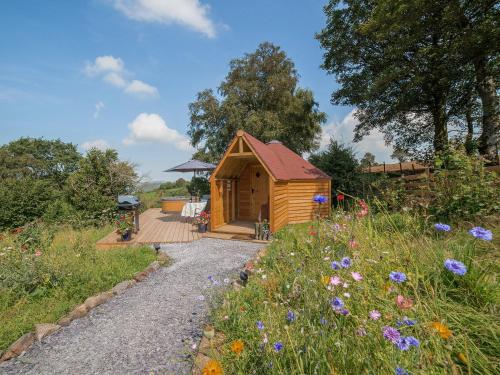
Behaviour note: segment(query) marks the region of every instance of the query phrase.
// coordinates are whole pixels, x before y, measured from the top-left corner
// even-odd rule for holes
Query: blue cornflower
[[[327,320],[322,317],[320,320],[320,324],[325,325],[328,323]]]
[[[410,349],[410,343],[407,337],[400,337],[399,339],[394,342],[394,344],[399,350],[406,351]]]
[[[399,340],[401,336],[399,331],[396,329],[392,327],[388,326],[384,326],[383,329],[383,337],[388,340],[394,343],[395,343]]]
[[[406,276],[403,272],[393,271],[389,274],[389,278],[393,281],[399,283],[401,283],[405,281],[407,277]]]
[[[274,350],[277,352],[281,351],[283,347],[283,344],[280,342],[275,342],[273,345]]]
[[[478,226],[473,228],[468,232],[474,237],[483,240],[487,241],[491,241],[493,237],[493,236],[491,231],[481,227]]]
[[[337,261],[333,261],[331,264],[331,268],[335,270],[339,270],[341,268],[341,264]]]
[[[339,310],[343,308],[344,304],[343,300],[341,298],[337,297],[336,297],[331,301],[331,305],[334,310]]]
[[[404,316],[402,320],[398,320],[396,324],[399,327],[404,325],[409,326],[413,326],[417,323],[416,322],[415,320],[412,320]]]
[[[467,272],[467,268],[462,262],[452,259],[447,259],[444,261],[444,265],[447,269],[455,274],[462,276],[463,275]]]
[[[409,372],[403,368],[399,367],[398,366],[395,370],[395,375],[409,375]]]
[[[260,330],[264,330],[265,326],[264,328],[264,325],[262,321],[257,321],[256,325],[259,331]]]
[[[436,223],[435,225],[434,223],[434,228],[439,231],[449,232],[451,230],[451,226],[446,224],[440,223]]]
[[[410,345],[411,346],[419,347],[418,346],[420,345],[420,341],[416,338],[412,336],[409,336],[406,338]]]
[[[319,194],[313,197],[313,201],[320,204],[325,203],[327,200],[328,199],[324,196]]]
[[[289,310],[287,314],[287,319],[290,323],[295,321],[296,320],[296,316],[295,316],[294,312]]]
[[[345,268],[349,268],[351,266],[352,262],[350,258],[348,257],[344,257],[343,259],[342,257],[341,263],[340,261],[342,267]]]

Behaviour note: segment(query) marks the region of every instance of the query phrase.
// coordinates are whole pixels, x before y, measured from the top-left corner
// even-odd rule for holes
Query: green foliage
[[[498,367],[498,321],[496,307],[496,279],[499,269],[492,262],[492,257],[498,257],[498,226],[493,228],[496,244],[476,240],[463,229],[453,227],[451,233],[437,233],[419,217],[406,214],[379,214],[359,220],[335,213],[331,220],[321,222],[319,236],[311,237],[308,225],[286,227],[278,233],[244,289],[225,293],[223,304],[212,314],[216,331],[221,331],[226,338],[219,357],[225,373],[238,374],[253,372],[260,374],[393,374],[397,366],[416,374],[439,374],[448,373],[495,374]],[[415,325],[398,327],[402,335],[416,337],[421,343],[403,352],[382,336],[383,326],[395,327],[404,316],[416,321]],[[464,276],[453,275],[442,264],[447,257],[463,261],[469,269]],[[330,263],[345,256],[352,258],[352,265],[347,269],[333,270]],[[332,310],[331,300],[339,296],[350,313],[345,316]],[[444,340],[432,326],[432,322],[439,322],[451,330],[452,337]],[[391,271],[403,271],[409,279],[401,284],[391,282],[388,276]],[[396,305],[398,295],[413,299],[413,307],[404,310]],[[229,345],[236,340],[244,341],[244,351],[235,356]],[[348,286],[330,284],[331,276],[339,276]],[[368,313],[376,309],[382,314],[379,320],[371,320]],[[283,342],[283,349],[278,353],[272,348],[275,342]],[[363,280],[353,281],[352,271],[361,273]],[[292,323],[286,318],[290,310],[296,315]],[[260,320],[265,328],[261,332],[255,324]]]
[[[199,196],[206,195],[210,194],[210,184],[209,180],[205,177],[193,177],[187,188],[190,194],[194,196]]]
[[[500,197],[498,193],[498,175],[485,170],[482,160],[474,156],[467,156],[464,150],[451,150],[439,156],[436,160],[433,189],[434,197],[431,202],[430,213],[440,220],[456,221],[461,220],[473,220],[477,218],[483,218],[489,215],[498,215],[500,211]]]
[[[132,278],[133,274],[146,268],[156,257],[149,247],[138,247],[104,251],[95,250],[95,242],[111,231],[112,227],[108,225],[98,229],[78,229],[62,228],[54,233],[51,228],[34,225],[29,227],[19,235],[5,234],[0,240],[0,350],[4,350],[13,342],[25,333],[33,330],[35,324],[43,322],[54,322],[90,296],[111,288],[121,281]],[[35,248],[40,251],[37,256]]]
[[[109,216],[109,212],[115,207],[117,195],[131,193],[136,186],[138,178],[133,165],[128,162],[119,161],[117,152],[114,150],[101,151],[97,149],[91,149],[84,158],[80,160],[78,170],[68,178],[65,190],[69,201],[73,207],[82,213],[84,217],[90,220]]]
[[[0,147],[0,179],[11,178],[19,178],[44,179],[49,180],[62,187],[70,174],[76,171],[81,156],[78,152],[75,145],[69,143],[65,143],[60,140],[46,140],[39,138],[20,138]]]
[[[180,178],[173,182],[168,181],[163,183],[159,186],[159,189],[164,191],[173,189],[186,187],[189,183],[189,182],[182,178]]]
[[[331,139],[327,149],[311,155],[308,159],[312,164],[326,173],[332,178],[332,188],[333,192],[340,191],[350,194],[356,194],[359,190],[359,177],[357,169],[358,169],[359,165],[352,147],[340,143],[332,139]]]
[[[0,178],[0,230],[12,227],[18,227],[24,224],[42,216],[51,202],[61,196],[61,192],[57,188],[53,181],[46,179],[35,179],[31,177],[10,178]]]
[[[321,125],[326,119],[325,113],[319,111],[311,91],[298,87],[298,76],[293,62],[279,47],[267,42],[259,45],[257,50],[239,59],[235,59],[230,62],[230,71],[218,89],[221,98],[216,97],[213,91],[208,89],[198,93],[196,101],[189,105],[191,119],[188,133],[194,146],[200,148],[195,157],[205,160],[214,161],[219,160],[228,144],[240,129],[245,130],[265,143],[274,139],[282,141],[285,145],[299,154],[317,149],[319,136],[321,132]]]

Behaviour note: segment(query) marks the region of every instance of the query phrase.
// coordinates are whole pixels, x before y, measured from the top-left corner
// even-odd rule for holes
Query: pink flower
[[[357,243],[353,238],[351,241],[350,239],[348,243],[350,248],[355,248],[359,245]]]
[[[340,285],[342,282],[341,278],[339,276],[335,276],[330,278],[330,284],[334,285],[335,286]]]
[[[396,298],[396,302],[397,306],[401,309],[408,309],[412,308],[413,304],[413,300],[411,298],[407,298],[401,295],[398,295]]]
[[[351,274],[352,278],[356,281],[361,281],[363,278],[361,274],[357,272],[351,272]]]
[[[381,313],[377,310],[373,310],[369,312],[369,315],[372,320],[377,320],[381,317]]]
[[[38,249],[37,249],[34,255],[37,256],[37,257],[42,255],[42,252]]]

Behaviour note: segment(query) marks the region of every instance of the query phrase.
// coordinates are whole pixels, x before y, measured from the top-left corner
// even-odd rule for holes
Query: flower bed
[[[498,357],[495,279],[498,269],[494,261],[498,256],[496,234],[476,229],[436,226],[405,214],[370,216],[367,207],[361,207],[363,215],[339,216],[310,227],[306,225],[289,227],[279,232],[249,279],[247,286],[227,293],[224,304],[214,312],[215,331],[226,338],[213,357],[212,368],[222,367],[215,373],[304,374],[405,374],[462,373],[493,374],[499,363]]]

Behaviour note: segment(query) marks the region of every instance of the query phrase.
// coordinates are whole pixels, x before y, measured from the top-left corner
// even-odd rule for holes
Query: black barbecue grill
[[[135,228],[134,232],[137,233],[139,230],[139,208],[141,203],[138,197],[131,195],[119,195],[117,198],[117,205],[119,210],[133,211],[134,215],[134,224]]]

